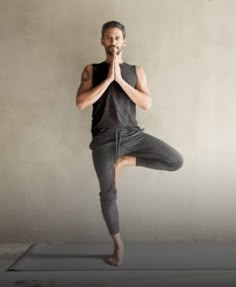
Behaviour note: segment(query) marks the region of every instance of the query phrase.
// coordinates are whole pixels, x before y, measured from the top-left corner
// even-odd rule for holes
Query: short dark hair
[[[117,21],[110,21],[105,23],[104,23],[102,27],[102,31],[101,32],[103,38],[106,29],[111,28],[119,28],[122,32],[124,40],[126,37],[126,30],[124,25]]]

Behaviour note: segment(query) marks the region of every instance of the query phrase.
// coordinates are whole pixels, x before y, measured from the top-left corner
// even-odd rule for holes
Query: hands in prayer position
[[[114,46],[113,51],[113,55],[112,64],[111,62],[108,74],[108,78],[113,81],[114,80],[118,82],[121,80],[122,80],[121,69],[120,70],[119,60],[117,56],[116,49]]]

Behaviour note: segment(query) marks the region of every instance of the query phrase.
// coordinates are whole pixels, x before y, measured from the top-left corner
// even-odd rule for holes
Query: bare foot
[[[123,257],[124,257],[124,246],[123,242],[118,244],[120,245],[119,246],[115,246],[114,249],[112,256],[108,258],[108,263],[114,266],[118,266],[121,265]]]
[[[123,169],[123,157],[119,158],[118,158],[116,162],[115,164],[114,162],[115,170],[115,176],[114,181],[115,179],[115,185],[116,189],[118,188],[118,184],[122,169]]]
[[[115,176],[114,181],[115,179],[115,186],[117,190],[119,180],[121,173],[122,169],[126,166],[135,166],[136,164],[136,157],[127,155],[125,155],[117,159],[116,163],[114,163],[115,171]]]

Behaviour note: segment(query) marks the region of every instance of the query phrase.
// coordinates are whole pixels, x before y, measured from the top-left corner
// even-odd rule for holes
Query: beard
[[[123,48],[123,46],[119,48],[120,47],[111,46],[106,47],[105,49],[108,55],[109,54],[111,56],[113,56],[113,50],[115,47],[116,53],[116,55],[118,55],[122,52]]]

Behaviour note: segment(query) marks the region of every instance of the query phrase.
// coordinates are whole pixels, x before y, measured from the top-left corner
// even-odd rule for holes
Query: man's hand
[[[114,56],[113,58],[113,60],[111,64],[110,65],[107,78],[111,81],[115,80],[115,70],[114,69],[115,65],[114,60]],[[114,55],[114,50],[116,49],[113,49],[113,55]]]
[[[120,66],[118,60],[116,49],[114,46],[113,51],[113,56],[112,63],[110,65],[108,73],[108,76],[107,76],[109,80],[113,81],[114,79],[117,83],[118,82],[123,79],[122,78]]]
[[[115,53],[113,55],[114,69],[115,77],[115,81],[118,82],[121,80],[122,80],[122,78],[120,66],[118,60],[117,54],[115,50]]]

